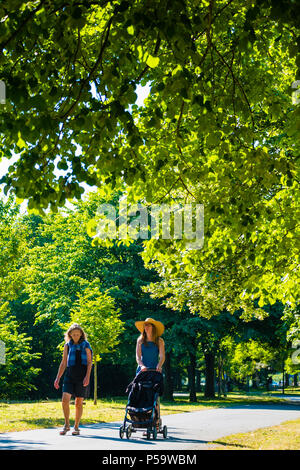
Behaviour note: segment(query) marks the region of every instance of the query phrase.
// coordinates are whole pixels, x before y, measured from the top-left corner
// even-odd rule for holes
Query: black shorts
[[[89,394],[89,386],[83,386],[83,380],[77,381],[73,381],[67,378],[65,378],[63,384],[62,392],[64,393],[68,393],[75,397],[82,398],[87,398]]]

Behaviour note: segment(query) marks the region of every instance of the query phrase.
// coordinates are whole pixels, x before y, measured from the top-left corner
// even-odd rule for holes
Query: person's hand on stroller
[[[162,366],[158,365],[157,366],[156,370],[161,373],[162,371]]]

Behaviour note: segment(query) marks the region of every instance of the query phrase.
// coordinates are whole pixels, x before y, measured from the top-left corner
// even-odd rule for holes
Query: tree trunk
[[[285,386],[286,388],[289,387],[289,375],[287,372],[285,375]]]
[[[196,392],[201,392],[201,372],[198,370],[196,370]]]
[[[221,353],[219,353],[218,362],[218,398],[222,397],[221,396],[222,390],[222,370],[221,357]]]
[[[204,393],[205,398],[215,398],[214,371],[215,356],[214,353],[207,353],[204,355],[205,359],[205,395]]]
[[[189,381],[189,386],[190,392],[189,401],[192,402],[197,402],[195,381],[196,363],[196,358],[195,354],[191,353],[189,353],[190,361],[190,363],[188,367]]]
[[[98,404],[97,403],[97,362],[95,356],[94,357],[94,405]]]
[[[174,400],[173,395],[173,384],[171,372],[171,354],[170,352],[166,352],[165,357],[164,369],[165,375],[164,387],[164,391],[163,395],[164,399],[172,401]]]
[[[298,374],[296,374],[298,373],[294,374],[293,379],[294,383],[294,387],[298,387]]]
[[[182,377],[181,379],[182,374],[179,368],[176,368],[174,376],[173,387],[176,391],[177,390],[181,391],[182,389]]]
[[[225,398],[227,396],[226,391],[225,377],[224,374],[223,359],[221,354],[219,351],[218,364],[218,397],[220,398],[222,394]]]
[[[252,379],[253,383],[253,387],[257,389],[259,388],[259,375],[257,371],[253,374]]]

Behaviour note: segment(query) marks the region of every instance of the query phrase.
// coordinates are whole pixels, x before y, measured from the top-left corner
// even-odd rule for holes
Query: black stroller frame
[[[128,386],[126,390],[128,394],[128,401],[126,406],[125,415],[123,423],[119,429],[119,435],[121,439],[123,438],[125,433],[127,439],[130,439],[131,435],[138,430],[146,430],[146,435],[147,439],[150,439],[152,434],[153,439],[157,439],[157,434],[161,433],[165,439],[167,436],[167,426],[162,426],[162,422],[160,418],[160,409],[158,401],[159,395],[162,395],[163,385],[161,373],[154,369],[148,369],[140,372]],[[151,399],[151,405],[145,407],[139,406],[132,406],[135,404],[142,404],[143,400],[143,393],[148,391],[149,394],[153,393],[153,402]],[[155,381],[155,376],[160,378],[160,380],[156,382],[152,388],[151,387]]]

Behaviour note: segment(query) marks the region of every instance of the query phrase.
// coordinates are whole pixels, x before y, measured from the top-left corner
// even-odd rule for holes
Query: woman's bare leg
[[[83,402],[84,398],[78,397],[76,397],[75,402],[75,423],[74,428],[77,430],[79,427],[80,422],[83,410]]]
[[[72,395],[68,393],[64,392],[62,396],[62,406],[64,415],[65,423],[65,427],[69,427],[70,425],[70,420],[69,422],[70,414],[70,400]]]

